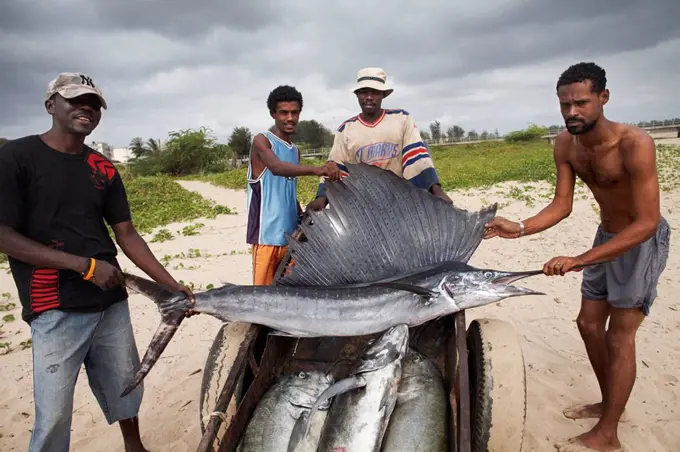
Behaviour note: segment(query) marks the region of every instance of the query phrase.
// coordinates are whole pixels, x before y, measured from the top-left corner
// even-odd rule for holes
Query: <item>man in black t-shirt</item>
[[[100,90],[86,74],[62,73],[49,84],[45,104],[46,110],[52,117],[52,127],[48,132],[8,141],[0,150],[0,250],[7,255],[22,305],[22,318],[31,325],[33,355],[35,419],[29,451],[69,451],[74,388],[80,367],[84,364],[90,385],[109,424],[119,422],[127,451],[144,451],[139,432],[137,417],[143,394],[142,384],[126,397],[119,397],[140,364],[130,319],[126,288],[116,257],[117,250],[107,231],[105,221],[112,227],[117,243],[131,261],[158,283],[185,293],[193,300],[191,291],[176,281],[157,260],[133,226],[123,183],[115,167],[107,158],[84,144],[84,140],[97,126],[106,102]]]

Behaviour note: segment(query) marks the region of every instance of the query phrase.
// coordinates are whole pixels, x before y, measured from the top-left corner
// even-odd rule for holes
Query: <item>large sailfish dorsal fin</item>
[[[287,274],[278,280],[277,285],[325,285],[352,284],[386,279],[420,268],[447,262],[467,263],[483,239],[484,225],[495,216],[497,208],[495,204],[474,213],[454,206],[387,170],[362,163],[346,165],[349,175],[341,181],[328,182],[325,186],[330,208],[310,213],[311,223],[300,226],[305,236],[305,241],[290,240],[288,245],[295,263]]]

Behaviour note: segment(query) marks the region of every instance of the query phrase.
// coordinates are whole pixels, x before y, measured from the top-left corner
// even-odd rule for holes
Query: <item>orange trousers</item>
[[[285,257],[287,250],[287,246],[260,245],[256,244],[252,246],[253,285],[271,285],[274,280],[276,270]]]

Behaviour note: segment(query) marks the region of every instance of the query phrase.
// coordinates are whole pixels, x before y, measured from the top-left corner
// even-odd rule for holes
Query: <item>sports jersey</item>
[[[344,176],[348,175],[344,163],[364,163],[374,165],[390,171],[410,181],[420,188],[428,189],[439,182],[433,161],[412,117],[407,111],[399,109],[383,110],[375,124],[366,123],[357,115],[343,122],[336,131],[333,146],[327,159],[337,163]],[[316,196],[322,196],[324,192],[324,184],[322,179]]]
[[[247,174],[248,185],[247,190],[247,206],[248,212],[247,235],[247,243],[252,244],[283,246],[287,244],[285,233],[293,233],[298,225],[297,196],[297,179],[293,177],[286,177],[274,175],[266,167],[257,178],[253,177],[251,161],[249,162]],[[289,163],[299,164],[299,152],[295,144],[289,144],[268,130],[263,134],[271,144],[272,150],[279,160]]]
[[[0,223],[41,244],[78,256],[107,261],[120,269],[116,259],[117,251],[103,220],[111,225],[130,220],[131,216],[122,180],[114,165],[100,153],[84,145],[82,154],[74,155],[60,152],[50,147],[36,134],[7,142],[0,151]],[[109,290],[102,290],[94,283],[83,280],[79,273],[69,270],[37,267],[9,256],[9,263],[22,305],[22,318],[28,323],[42,312],[52,309],[68,311],[93,312],[102,311],[114,303],[125,299],[127,295],[125,288],[119,285]]]

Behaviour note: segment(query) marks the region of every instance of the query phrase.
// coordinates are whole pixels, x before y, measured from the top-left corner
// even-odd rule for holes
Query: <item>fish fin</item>
[[[434,297],[438,295],[438,293],[432,290],[419,286],[407,283],[404,283],[396,281],[390,281],[388,282],[380,282],[370,283],[369,286],[380,287],[384,287],[407,291],[419,295],[426,297]]]
[[[160,356],[176,332],[184,318],[189,308],[188,298],[183,294],[175,294],[171,291],[152,281],[134,275],[123,273],[126,286],[143,294],[155,302],[161,314],[161,321],[146,351],[140,367],[121,395],[122,398],[133,391],[146,376]]]
[[[140,367],[131,381],[124,390],[120,397],[124,397],[134,390],[145,377],[161,355],[174,335],[185,316],[183,313],[173,313],[163,318],[154,335],[148,347]]]
[[[477,211],[468,211],[452,205],[390,171],[363,163],[345,163],[349,176],[339,181],[326,182],[326,194],[330,207],[318,212],[309,212],[314,225],[302,224],[300,228],[306,238],[305,242],[289,241],[289,245],[294,254],[295,263],[290,272],[279,281],[282,285],[324,285],[347,284],[391,277],[421,267],[448,261],[467,262],[482,241],[485,229],[484,225],[496,215],[497,204]],[[351,259],[358,254],[363,255],[361,260]],[[329,249],[343,251],[329,253]]]
[[[300,441],[308,434],[310,426],[310,421],[321,404],[330,399],[338,395],[366,386],[366,381],[364,377],[360,375],[355,375],[342,380],[335,383],[322,392],[311,408],[308,415],[303,422],[303,426],[294,431],[295,436],[291,435],[288,451],[294,451]]]
[[[292,430],[287,449],[287,452],[294,452],[300,442],[305,436],[305,431],[306,427],[309,422],[310,412],[304,411],[301,415],[296,421]]]

